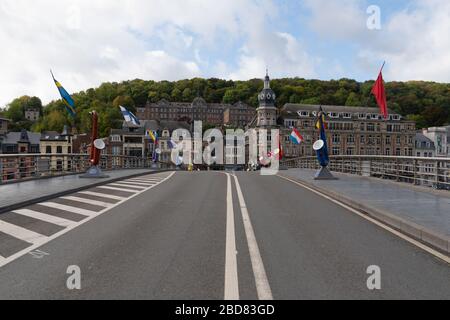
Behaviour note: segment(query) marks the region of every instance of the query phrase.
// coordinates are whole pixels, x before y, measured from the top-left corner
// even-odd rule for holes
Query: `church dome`
[[[270,88],[270,78],[267,71],[267,73],[264,82],[264,88],[258,96],[258,98],[260,105],[274,105],[276,100],[276,95],[274,91]]]

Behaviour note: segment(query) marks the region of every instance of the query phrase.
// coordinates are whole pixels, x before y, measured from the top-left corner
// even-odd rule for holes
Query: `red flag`
[[[387,103],[386,95],[383,78],[382,73],[382,69],[379,74],[378,78],[371,92],[376,98],[379,108],[380,106],[381,113],[384,117],[386,119],[388,118],[388,114]]]

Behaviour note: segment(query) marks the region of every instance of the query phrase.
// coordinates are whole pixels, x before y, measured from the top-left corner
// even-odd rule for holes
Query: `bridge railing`
[[[89,155],[85,154],[13,154],[9,155],[0,155],[0,184],[35,178],[57,176],[73,174],[86,172],[90,166]],[[111,155],[101,155],[100,167],[105,171],[123,169],[131,169],[150,168],[152,164],[152,160],[138,157]]]
[[[329,167],[331,171],[358,175],[366,177],[373,177],[398,181],[418,185],[428,186],[438,189],[445,189],[450,190],[450,158],[435,158],[388,156],[354,156],[331,156]],[[282,161],[283,166],[290,168],[319,169],[319,165],[316,157],[300,157],[302,158],[289,159]]]

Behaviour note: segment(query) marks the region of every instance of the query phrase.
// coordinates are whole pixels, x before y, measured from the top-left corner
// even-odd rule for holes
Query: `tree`
[[[361,101],[358,96],[355,92],[351,92],[353,93],[350,93],[345,104],[347,106],[360,106],[362,105]]]

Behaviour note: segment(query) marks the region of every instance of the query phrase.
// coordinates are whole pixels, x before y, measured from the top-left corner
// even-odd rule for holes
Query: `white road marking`
[[[121,188],[112,187],[108,186],[102,186],[98,187],[98,188],[110,190],[117,191],[127,192],[134,193],[138,192],[137,190],[133,190]]]
[[[10,257],[6,258],[0,256],[0,268],[29,253],[38,249],[45,244],[50,242],[59,237],[88,222],[120,205],[124,203],[157,186],[155,185],[143,190],[138,192],[134,194],[129,197],[124,199],[108,208],[106,208],[99,212],[95,212],[86,219],[78,223],[76,223],[47,238],[43,238],[42,242],[35,244],[28,248],[16,253]],[[176,173],[172,171],[172,173],[159,183],[158,185],[168,180]]]
[[[50,223],[64,227],[66,227],[70,226],[75,223],[72,221],[61,218],[32,210],[26,209],[20,209],[13,211],[13,212],[21,215],[36,219]]]
[[[245,201],[237,176],[233,175],[234,177],[236,188],[243,220],[246,237],[250,254],[251,262],[255,280],[258,298],[260,300],[273,300],[273,295],[269,283],[260,252],[251,222],[250,218]]]
[[[156,183],[150,182],[139,182],[126,180],[120,183],[132,184],[133,185],[144,186],[149,186],[154,184]]]
[[[112,205],[112,204],[100,201],[83,198],[74,196],[66,196],[60,198],[63,199],[79,202],[83,203],[90,204],[103,207],[108,207]]]
[[[42,243],[43,239],[47,238],[47,237],[38,233],[32,231],[0,220],[0,231],[13,237],[31,244],[37,244]]]
[[[126,181],[141,183],[157,183],[161,181],[160,179],[147,179],[143,180],[141,179],[137,180],[133,179],[134,180],[128,180]]]
[[[234,210],[233,205],[232,184],[230,174],[226,173],[227,177],[227,211],[226,234],[226,250],[225,273],[225,291],[224,295],[226,300],[239,300],[238,270],[237,269],[237,255],[235,235],[235,229]]]
[[[339,201],[334,199],[299,182],[291,179],[281,175],[277,176],[297,185],[310,191],[350,211],[370,222],[389,232],[406,241],[419,248],[440,259],[450,264],[450,257],[445,255],[422,243],[410,237],[367,215]]]
[[[110,183],[109,186],[114,186],[128,188],[128,187],[142,190],[147,188],[143,186],[139,186],[131,184],[127,184],[120,182],[122,183]]]
[[[57,203],[49,202],[43,202],[38,204],[52,208],[58,209],[74,213],[86,216],[90,216],[96,213],[95,211],[74,207]]]
[[[106,198],[115,200],[119,200],[120,201],[126,199],[126,197],[122,197],[108,194],[104,193],[95,192],[89,191],[80,191],[79,193],[93,196]]]

